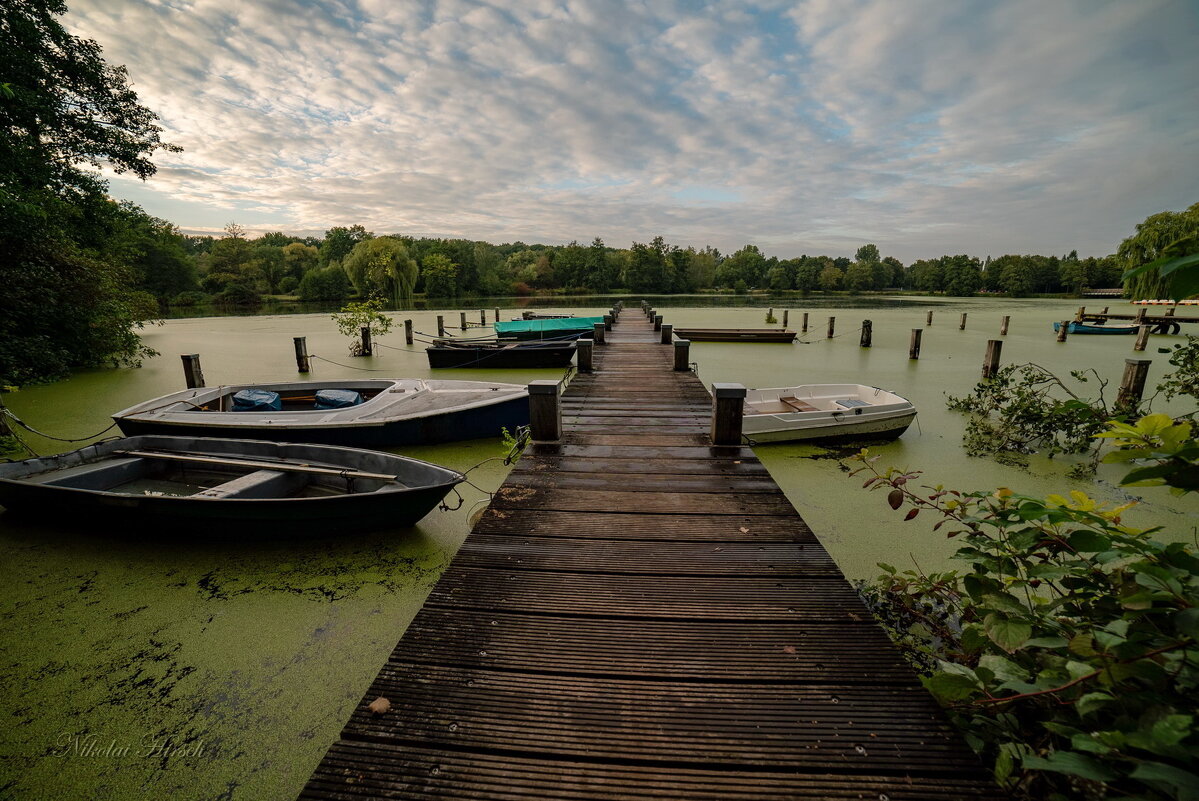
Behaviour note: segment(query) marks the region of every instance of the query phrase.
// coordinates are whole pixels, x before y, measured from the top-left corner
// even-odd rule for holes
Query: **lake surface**
[[[168,530],[113,532],[0,519],[0,697],[6,725],[0,733],[0,798],[286,798],[295,796],[469,531],[470,517],[502,481],[507,469],[494,460],[471,473],[462,509],[432,514],[413,529],[362,533],[349,520],[320,537],[258,545],[250,532],[236,544],[194,542]],[[692,344],[692,355],[704,382],[732,381],[760,387],[814,383],[866,383],[894,390],[917,404],[919,420],[899,441],[872,449],[884,464],[924,470],[927,482],[974,490],[1004,486],[1033,495],[1079,489],[1113,505],[1135,496],[1115,485],[1123,468],[1102,466],[1095,482],[1065,479],[1070,460],[1036,458],[1023,470],[965,456],[960,444],[964,418],[945,409],[945,393],[964,394],[977,382],[987,339],[997,338],[1001,315],[1012,315],[1003,363],[1036,362],[1060,374],[1092,366],[1111,382],[1106,395],[1113,397],[1126,358],[1151,358],[1150,388],[1169,367],[1161,348],[1183,338],[1154,336],[1144,355],[1132,352],[1133,337],[1074,337],[1056,344],[1050,322],[1070,318],[1081,301],[912,298],[789,299],[792,330],[808,310],[811,329],[795,345]],[[442,377],[523,382],[560,376],[558,371],[429,370],[422,345],[407,349],[399,321],[372,358],[352,358],[327,313],[179,319],[146,330],[145,341],[163,354],[139,369],[97,370],[6,397],[11,408],[31,426],[63,438],[86,437],[108,426],[112,412],[183,387],[179,354],[200,353],[208,385],[296,378],[291,337],[305,335],[314,360],[311,378]],[[877,561],[932,570],[948,566],[952,546],[923,516],[909,523],[844,471],[834,453],[809,446],[767,444],[756,452],[850,578],[871,577]],[[743,298],[649,298],[672,324],[764,328],[765,300]],[[1166,525],[1162,538],[1193,540],[1199,520],[1199,498],[1180,499],[1154,488],[1124,520],[1132,526]],[[461,470],[503,453],[497,439],[401,451]],[[602,314],[609,299],[555,299],[536,306]],[[425,334],[435,333],[437,309],[396,312]],[[924,328],[921,360],[907,359],[910,330]],[[873,320],[874,347],[860,349],[857,330],[864,318]],[[73,448],[30,435],[29,442],[42,454]],[[458,311],[444,310],[447,326],[457,334]],[[825,340],[828,316],[836,316],[837,337]],[[967,330],[958,331],[958,315],[968,312]],[[928,309],[934,310],[933,326],[923,327]]]

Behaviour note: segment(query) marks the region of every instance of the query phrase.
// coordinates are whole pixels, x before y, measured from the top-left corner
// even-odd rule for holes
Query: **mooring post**
[[[1000,329],[1000,335],[1003,336],[1007,335],[1009,327],[1010,317],[1006,315],[1002,317]]]
[[[1148,338],[1151,328],[1148,324],[1139,326],[1134,346],[1134,351],[1143,351],[1146,349]]]
[[[437,320],[438,338],[444,338],[445,336],[444,315],[437,315]]]
[[[1069,327],[1071,321],[1067,320],[1059,322],[1057,333],[1056,340],[1058,342],[1065,342],[1067,338]]]
[[[1101,314],[1106,316],[1109,312],[1109,306],[1105,306],[1102,311]]]
[[[1147,307],[1142,307],[1138,309],[1136,316],[1135,321],[1138,325],[1143,324],[1147,313]]]
[[[310,364],[309,357],[306,346],[306,337],[293,337],[298,373],[306,373],[310,372]]]
[[[923,329],[919,328],[914,328],[911,332],[909,355],[909,360],[918,360],[920,356],[921,342]]]
[[[1081,306],[1077,308],[1075,320],[1077,322],[1082,322],[1086,312],[1086,306]]]
[[[366,356],[373,356],[370,326],[360,326],[361,351],[361,355]]]
[[[460,330],[465,331],[467,330],[467,325],[466,314],[464,311],[460,313]]]
[[[605,345],[605,325],[602,323],[593,323],[593,341],[595,345]]]
[[[827,338],[833,338],[835,329],[835,317],[830,316],[828,319],[827,334]]]
[[[674,342],[674,371],[690,371],[690,365],[689,352],[690,340],[681,339]]]
[[[181,355],[186,385],[187,388],[197,388],[205,386],[204,378],[201,367],[199,354],[190,354],[188,355]]]
[[[808,331],[809,323],[809,312],[802,312],[802,329],[801,333],[805,333]]]
[[[933,311],[929,310],[926,315],[926,327],[931,326],[933,321]]]
[[[480,323],[481,327],[486,325],[486,314],[485,310],[481,309],[479,311]]]
[[[1117,397],[1116,407],[1134,411],[1141,401],[1151,360],[1125,359],[1125,367]]]
[[[712,444],[719,446],[735,446],[741,444],[744,400],[747,392],[743,385],[736,383],[712,383],[713,409],[711,431]]]
[[[592,340],[580,338],[576,342],[577,366],[580,373],[593,373],[593,362],[594,344]]]
[[[872,346],[872,320],[863,320],[861,331],[860,346],[864,348],[868,348]]]
[[[785,330],[788,324],[789,313],[789,309],[784,309],[783,312],[782,325]]]
[[[982,378],[985,380],[993,378],[998,371],[1003,341],[1001,340],[993,339],[988,341],[982,369]]]
[[[603,316],[605,330],[611,330],[614,323],[613,316],[609,314]]]
[[[1177,306],[1176,304],[1165,310],[1164,315],[1166,317],[1171,317],[1175,316]]]
[[[496,309],[493,309],[494,315],[494,322],[500,322],[500,312],[498,308],[494,308]]]
[[[773,307],[769,307],[768,310],[767,318],[770,319],[774,317],[773,312]]]
[[[667,324],[663,323],[661,327],[661,336],[660,343],[668,345],[673,341],[673,324]]]
[[[967,321],[967,313],[964,312],[960,314],[959,330],[965,330]]]
[[[645,311],[646,317],[652,321],[654,314],[654,309],[650,306],[646,306]]]
[[[561,409],[558,392],[559,381],[551,379],[531,381],[528,386],[529,397],[530,435],[532,440],[538,442],[558,442],[561,437]]]
[[[660,314],[655,314],[653,319],[654,323],[654,331],[660,331],[662,326],[663,320],[663,316]]]
[[[406,344],[410,346],[414,344],[413,331],[413,321],[407,318],[404,322],[405,338]]]

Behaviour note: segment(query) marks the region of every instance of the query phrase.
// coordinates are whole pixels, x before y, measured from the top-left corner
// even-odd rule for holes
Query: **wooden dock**
[[[749,447],[712,447],[708,438],[712,398],[693,373],[672,371],[672,352],[644,318],[629,308],[595,350],[595,373],[575,377],[562,398],[564,431],[560,444],[532,446],[502,486],[305,787],[301,799],[432,798],[509,799],[947,799],[1003,797],[868,613],[836,566]],[[390,700],[391,710],[375,717],[366,706],[380,695]]]

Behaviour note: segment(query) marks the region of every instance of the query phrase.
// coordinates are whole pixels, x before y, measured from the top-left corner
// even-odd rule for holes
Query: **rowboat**
[[[1091,324],[1072,321],[1067,324],[1067,334],[1103,334],[1107,335],[1126,334],[1136,334],[1140,325],[1107,325]],[[1054,332],[1060,331],[1061,322],[1053,322]]]
[[[562,341],[591,335],[595,324],[605,322],[603,316],[581,317],[519,320],[493,323],[497,338],[517,340],[531,340],[554,339]]]
[[[698,328],[681,328],[675,327],[673,333],[680,338],[695,342],[744,342],[767,343],[792,343],[796,337],[796,332],[784,329],[720,329]]]
[[[894,439],[901,435],[916,417],[916,410],[910,402],[895,393],[872,386],[844,384],[820,384],[782,388],[748,389],[744,405],[742,433],[754,442],[815,441],[840,441]]]
[[[125,435],[160,434],[251,439],[373,447],[439,443],[499,436],[503,427],[513,430],[529,420],[527,389],[521,385],[488,382],[410,379],[346,380],[240,385],[187,389],[138,404],[112,415]]]
[[[0,503],[9,511],[89,516],[113,514],[175,523],[234,524],[239,537],[255,531],[245,525],[287,524],[288,530],[331,524],[410,526],[429,513],[464,476],[458,472],[415,459],[374,451],[330,446],[171,436],[137,436],[106,441],[64,454],[0,464]]]
[[[426,350],[431,368],[549,368],[564,367],[570,363],[576,347],[573,342],[535,341],[515,343],[507,342],[462,342],[439,340]]]

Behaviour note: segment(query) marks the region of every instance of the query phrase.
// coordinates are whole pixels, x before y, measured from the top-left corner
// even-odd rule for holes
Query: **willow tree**
[[[397,307],[412,299],[419,271],[418,264],[409,254],[403,242],[391,237],[379,237],[359,242],[345,258],[342,265],[360,296],[382,294],[392,299]]]
[[[1182,212],[1164,212],[1150,216],[1136,227],[1136,234],[1124,240],[1116,251],[1125,271],[1138,271],[1125,277],[1125,288],[1133,300],[1164,298],[1194,293],[1180,293],[1181,283],[1178,275],[1163,269],[1169,261],[1199,254],[1199,202]],[[1160,261],[1162,263],[1146,269],[1138,269]]]

